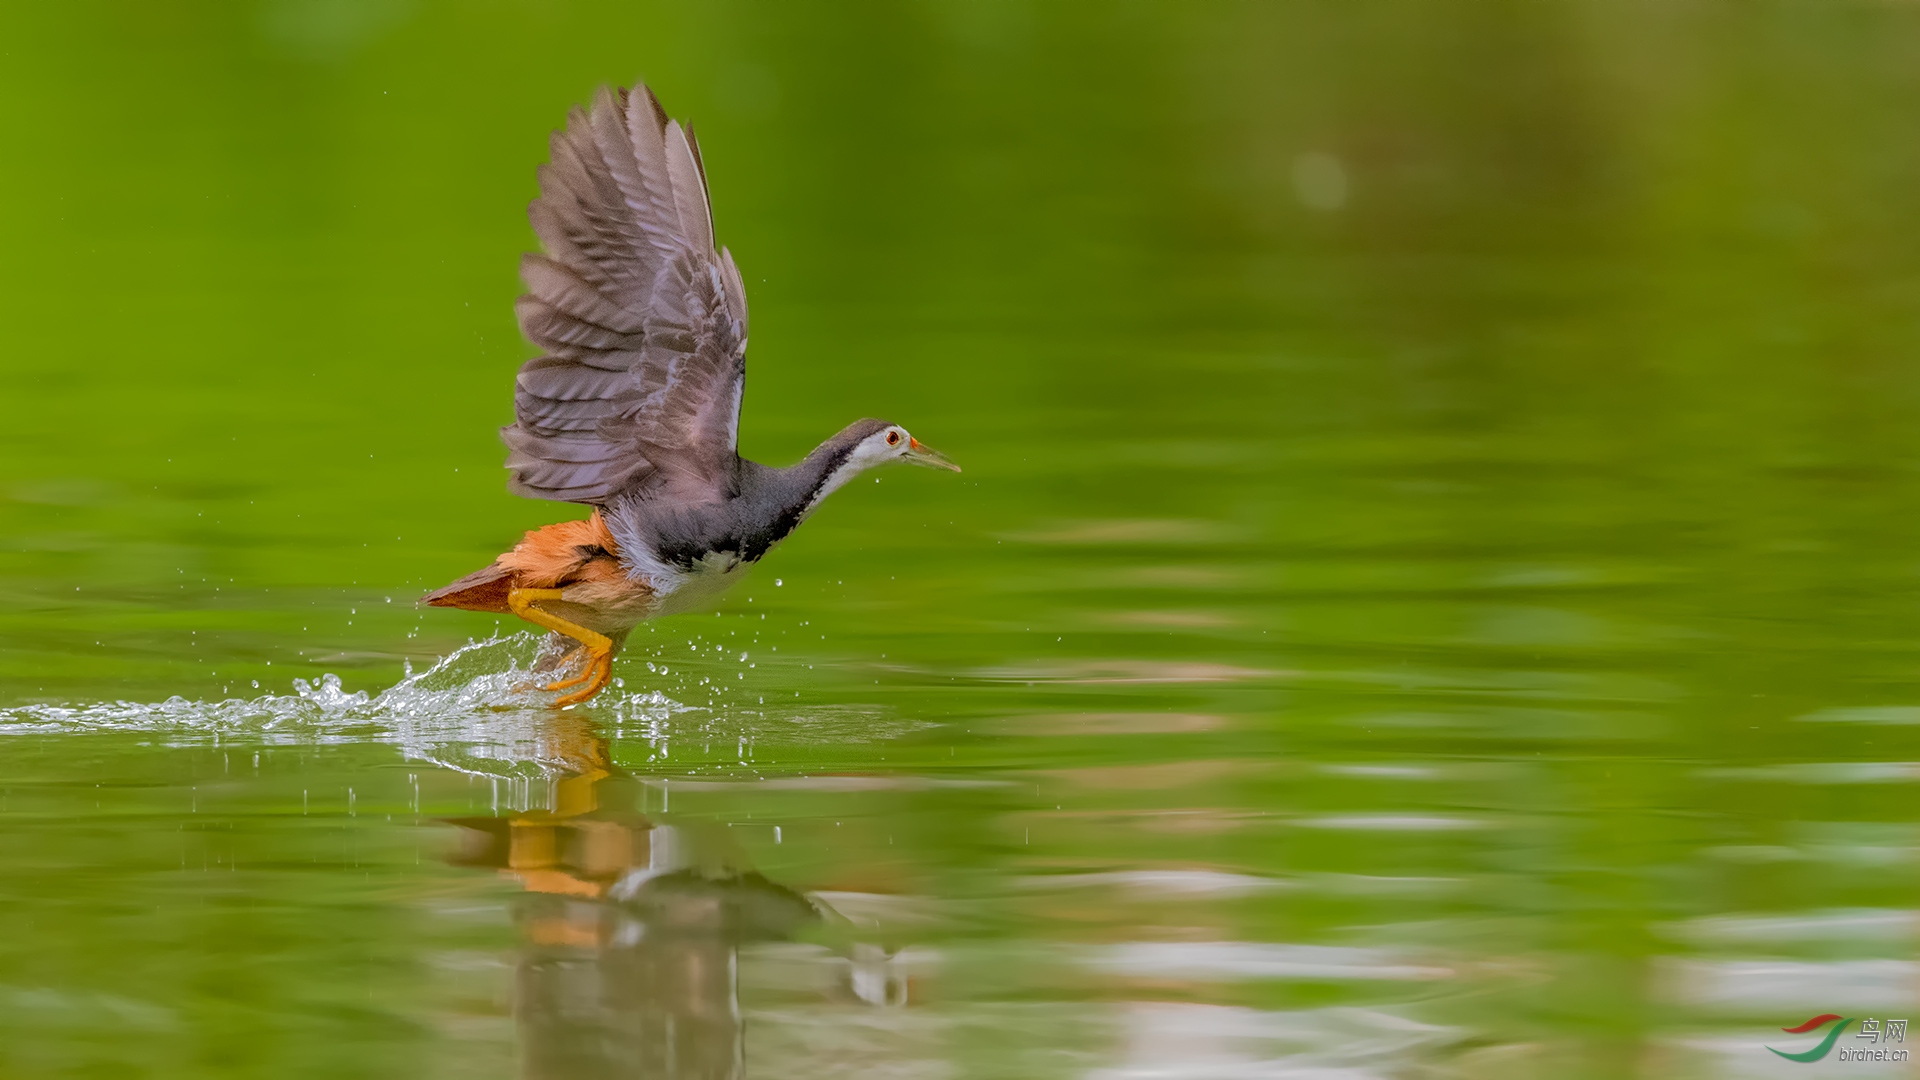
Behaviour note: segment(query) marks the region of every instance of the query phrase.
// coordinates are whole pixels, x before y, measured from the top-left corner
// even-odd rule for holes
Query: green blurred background
[[[569,739],[599,746],[610,806],[701,835],[782,887],[865,898],[912,989],[904,1006],[868,1003],[831,943],[783,957],[839,990],[740,970],[747,1075],[1442,1076],[1815,1075],[1762,1049],[1811,1014],[1904,1017],[1918,1005],[1920,458],[1920,10],[1898,3],[647,4],[270,0],[266,3],[13,5],[0,38],[0,402],[0,1014],[0,1071],[23,1076],[725,1075],[734,1065],[542,1054],[548,940],[520,882],[449,864],[454,817],[561,812],[540,786],[583,769]],[[844,490],[720,609],[641,630],[609,694],[563,739],[537,707],[294,696],[324,672],[371,696],[497,627],[492,616],[414,609],[411,600],[576,508],[508,497],[497,436],[525,345],[511,314],[546,135],[599,85],[643,79],[700,134],[720,234],[748,279],[753,331],[742,452],[784,464],[856,416],[888,416],[965,465],[962,477],[889,471]],[[567,1044],[632,1036],[673,1008],[600,1000]],[[605,940],[554,962],[610,966]],[[666,778],[708,782],[664,806]]]

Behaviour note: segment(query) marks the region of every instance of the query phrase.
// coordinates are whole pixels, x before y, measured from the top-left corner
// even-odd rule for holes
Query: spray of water
[[[121,701],[75,705],[36,704],[0,710],[0,734],[69,733],[91,731],[148,732],[176,745],[235,738],[266,744],[391,743],[402,747],[410,758],[486,775],[541,775],[567,767],[550,751],[554,695],[538,687],[555,676],[532,672],[543,640],[537,633],[517,633],[468,643],[423,672],[408,671],[398,683],[376,694],[345,690],[339,677],[329,672],[315,682],[295,678],[294,693],[198,702],[177,695],[157,703]],[[673,715],[692,710],[659,693],[610,689],[596,699],[594,712],[624,727],[661,730]]]

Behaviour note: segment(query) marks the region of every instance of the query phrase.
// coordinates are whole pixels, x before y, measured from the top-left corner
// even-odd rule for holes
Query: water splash
[[[538,687],[556,677],[550,663],[541,663],[546,637],[536,632],[522,632],[468,643],[421,673],[408,668],[400,682],[378,693],[347,690],[331,672],[312,682],[295,678],[293,693],[209,701],[174,696],[158,703],[121,701],[75,705],[37,704],[0,709],[0,735],[126,732],[151,734],[167,745],[186,746],[234,740],[257,745],[389,744],[399,747],[409,760],[510,783],[515,805],[539,802],[526,786],[581,771],[583,739],[611,737],[631,744],[646,764],[726,772],[777,764],[801,747],[828,742],[872,743],[895,739],[936,725],[874,706],[849,703],[780,707],[735,703],[718,694],[701,704],[686,704],[657,689],[630,691],[619,680],[582,709],[557,711],[550,707],[557,694]],[[673,746],[697,746],[698,752],[682,767]],[[677,689],[701,691],[683,676]],[[735,760],[713,750],[733,746]]]
[[[400,682],[377,694],[345,690],[338,675],[324,674],[315,682],[295,678],[293,694],[197,702],[176,695],[158,703],[114,702],[70,706],[39,704],[0,709],[0,734],[50,734],[94,731],[151,732],[177,745],[233,737],[266,744],[334,744],[384,742],[402,747],[408,757],[462,771],[493,776],[544,775],[571,767],[564,754],[552,749],[556,713],[549,706],[555,695],[537,688],[553,674],[534,674],[543,635],[525,632],[468,643],[423,672],[408,671]],[[595,703],[596,714],[609,709],[618,724],[663,731],[674,714],[696,711],[656,691],[638,693],[609,688]]]

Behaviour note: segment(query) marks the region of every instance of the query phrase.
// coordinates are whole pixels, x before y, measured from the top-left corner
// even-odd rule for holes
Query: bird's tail
[[[497,563],[465,576],[423,597],[420,602],[433,606],[453,607],[467,610],[502,613],[509,613],[508,596],[513,584],[513,570]]]

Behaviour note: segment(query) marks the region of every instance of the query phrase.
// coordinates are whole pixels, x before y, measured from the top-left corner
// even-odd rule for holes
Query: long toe
[[[555,700],[553,704],[554,708],[563,708],[589,700],[602,690],[611,679],[611,654],[607,652],[599,652],[594,655],[583,678],[586,684],[581,689]]]
[[[579,685],[587,680],[591,675],[593,666],[593,654],[589,646],[583,644],[572,649],[554,663],[552,669],[563,673],[576,670],[575,661],[584,658],[577,668],[577,674],[559,679],[553,682],[542,685],[541,689],[548,691],[556,691]]]
[[[581,685],[593,677],[598,661],[598,655],[591,655],[579,674],[544,685],[542,689],[548,691],[558,691]]]

